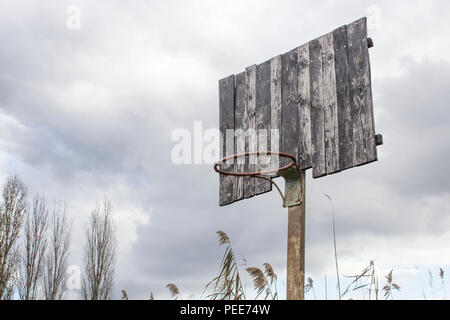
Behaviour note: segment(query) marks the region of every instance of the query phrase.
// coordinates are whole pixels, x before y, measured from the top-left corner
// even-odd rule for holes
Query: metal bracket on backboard
[[[375,134],[375,140],[376,146],[380,146],[383,145],[383,136],[381,134],[377,134],[376,136]]]
[[[284,196],[283,207],[290,207],[302,205],[302,179],[301,172],[297,169],[292,167],[287,169],[278,171],[278,175],[284,178],[285,182],[285,191]]]

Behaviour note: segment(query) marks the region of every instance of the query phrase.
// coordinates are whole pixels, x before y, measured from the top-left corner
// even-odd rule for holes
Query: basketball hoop
[[[231,155],[223,158],[214,164],[214,170],[218,173],[223,175],[239,177],[253,177],[263,179],[268,181],[275,186],[283,200],[283,206],[287,207],[301,204],[301,196],[303,192],[302,187],[302,171],[297,164],[295,157],[287,153],[270,151],[260,151],[258,152],[249,152]],[[253,156],[269,156],[267,155],[278,156],[292,160],[291,162],[281,168],[264,171],[244,172],[231,172],[220,169],[219,166],[232,159]],[[283,194],[277,184],[271,178],[265,177],[275,174],[284,178],[286,182],[286,195]],[[295,194],[295,190],[291,190],[288,186],[293,184],[291,182],[299,179],[301,183],[294,183],[299,186],[299,196]]]
[[[219,183],[219,205],[224,206],[272,191],[274,184],[283,199],[283,206],[288,208],[286,291],[286,300],[303,300],[305,292],[305,235],[306,169],[312,169],[312,179],[319,178],[377,161],[377,146],[383,145],[382,136],[375,134],[371,71],[368,47],[373,47],[373,41],[367,35],[367,18],[363,17],[262,63],[253,65],[219,80],[219,127],[223,142],[222,149],[237,153],[262,149],[279,150],[272,144],[277,142],[283,152],[248,152],[225,157],[214,165],[214,170],[221,175]],[[279,176],[285,179],[283,194],[273,180]],[[353,134],[347,139],[348,127]],[[238,145],[231,150],[233,139]],[[358,116],[348,117],[355,110]],[[326,99],[322,97],[322,92],[328,92]],[[353,79],[365,79],[361,83]],[[285,158],[279,163],[279,157]],[[253,178],[268,180],[270,184],[265,181]]]

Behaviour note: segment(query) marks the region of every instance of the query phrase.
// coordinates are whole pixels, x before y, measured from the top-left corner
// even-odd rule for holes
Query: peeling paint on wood
[[[282,93],[281,118],[281,151],[293,155],[299,164],[299,144],[300,130],[299,126],[300,118],[300,99],[298,89],[299,88],[298,83],[298,50],[296,49],[282,55],[281,91]],[[282,166],[287,165],[286,159],[281,159],[280,164]]]
[[[220,116],[219,124],[222,137],[225,137],[227,129],[234,129],[234,74],[228,77],[219,81],[219,94]],[[220,175],[220,190],[219,205],[222,206],[233,203],[233,192],[235,181],[234,177],[228,176]],[[227,143],[224,138],[221,140],[226,142],[222,146],[222,152],[223,156],[228,156],[226,148]],[[235,165],[225,164],[221,167],[225,170],[233,170]]]
[[[348,63],[347,30],[347,25],[333,31],[336,73],[336,83],[337,101],[339,144],[339,164],[341,171],[353,167],[353,155],[352,146],[353,136],[352,113],[350,102],[350,91]]]
[[[350,82],[350,99],[352,111],[353,137],[353,165],[357,166],[361,165],[377,160],[375,140],[370,138],[375,136],[374,126],[372,98],[369,59],[367,41],[367,20],[364,18],[354,22],[347,27],[348,49],[349,72]]]
[[[271,61],[264,62],[266,63],[261,64],[256,67],[256,120],[256,127],[258,134],[258,152],[266,151],[270,149],[270,137],[271,115],[271,96],[270,98],[271,90]],[[257,178],[255,181],[255,194],[258,195],[270,191],[272,188],[272,184],[266,180]],[[261,156],[257,158],[258,161],[255,167],[256,171],[267,171],[270,167],[270,156]]]
[[[325,154],[325,143],[324,120],[323,91],[322,62],[322,53],[321,42],[317,39],[310,42],[309,48],[310,54],[310,73],[311,95],[311,114],[312,150],[313,172],[313,178],[317,178],[326,175]]]
[[[311,150],[311,113],[310,90],[311,92],[310,83],[310,62],[309,45],[305,44],[298,48],[298,65],[299,63],[298,80],[299,108],[299,113],[300,117],[299,122],[300,130],[299,143],[299,164],[302,169],[307,169],[312,167]]]
[[[319,39],[322,50],[322,72],[323,102],[322,100],[324,115],[325,165],[327,174],[331,174],[339,171],[339,147],[338,124],[337,108],[336,85],[335,56],[333,38],[333,33],[329,33]]]
[[[236,132],[235,137],[235,154],[240,154],[245,152],[245,138],[243,134],[244,122],[244,116],[246,99],[245,88],[245,75],[243,71],[242,73],[235,75],[235,128]],[[243,177],[232,177],[235,181],[234,197],[234,201],[238,201],[244,198],[244,190]],[[244,164],[245,158],[243,157],[236,160],[236,172],[244,172]]]
[[[248,135],[246,138],[246,152],[253,152],[257,151],[256,130],[256,119],[255,115],[256,111],[256,104],[255,100],[256,92],[256,65],[246,68],[245,74],[246,102],[244,112],[244,130]],[[244,177],[244,198],[249,198],[255,195],[255,177]],[[245,172],[250,172],[255,171],[255,165],[252,157],[247,157],[244,168],[245,168]]]
[[[280,152],[281,138],[281,106],[282,102],[281,95],[281,70],[282,62],[281,55],[276,57],[271,60],[271,80],[270,84],[271,98],[271,141],[270,150],[276,152]],[[280,165],[278,156],[271,156],[271,169],[279,168],[279,164]],[[274,173],[273,176],[277,176]]]

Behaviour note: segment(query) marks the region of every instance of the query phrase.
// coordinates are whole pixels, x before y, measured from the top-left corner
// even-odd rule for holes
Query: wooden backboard
[[[219,80],[220,129],[225,142],[223,144],[223,157],[243,151],[257,151],[245,141],[245,150],[238,150],[233,137],[226,138],[226,129],[268,129],[279,129],[279,136],[268,135],[266,150],[286,152],[295,156],[301,169],[313,169],[313,179],[336,173],[353,167],[367,164],[377,160],[370,70],[366,18],[362,18],[263,63],[246,68],[244,72]],[[220,176],[220,205],[225,206],[234,202],[270,191],[272,187],[269,181],[250,177]],[[246,162],[245,165],[229,164],[221,168],[237,171],[254,171],[258,165]],[[231,143],[235,146],[232,152],[227,152],[226,146]],[[279,145],[280,150],[273,150],[273,145]]]

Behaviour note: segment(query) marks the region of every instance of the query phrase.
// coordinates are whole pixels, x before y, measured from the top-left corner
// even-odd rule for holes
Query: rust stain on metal
[[[284,178],[285,182],[285,191],[284,198],[283,207],[288,207],[297,206],[302,204],[302,178],[301,171],[295,168],[290,167],[290,168],[278,171],[278,175]]]

